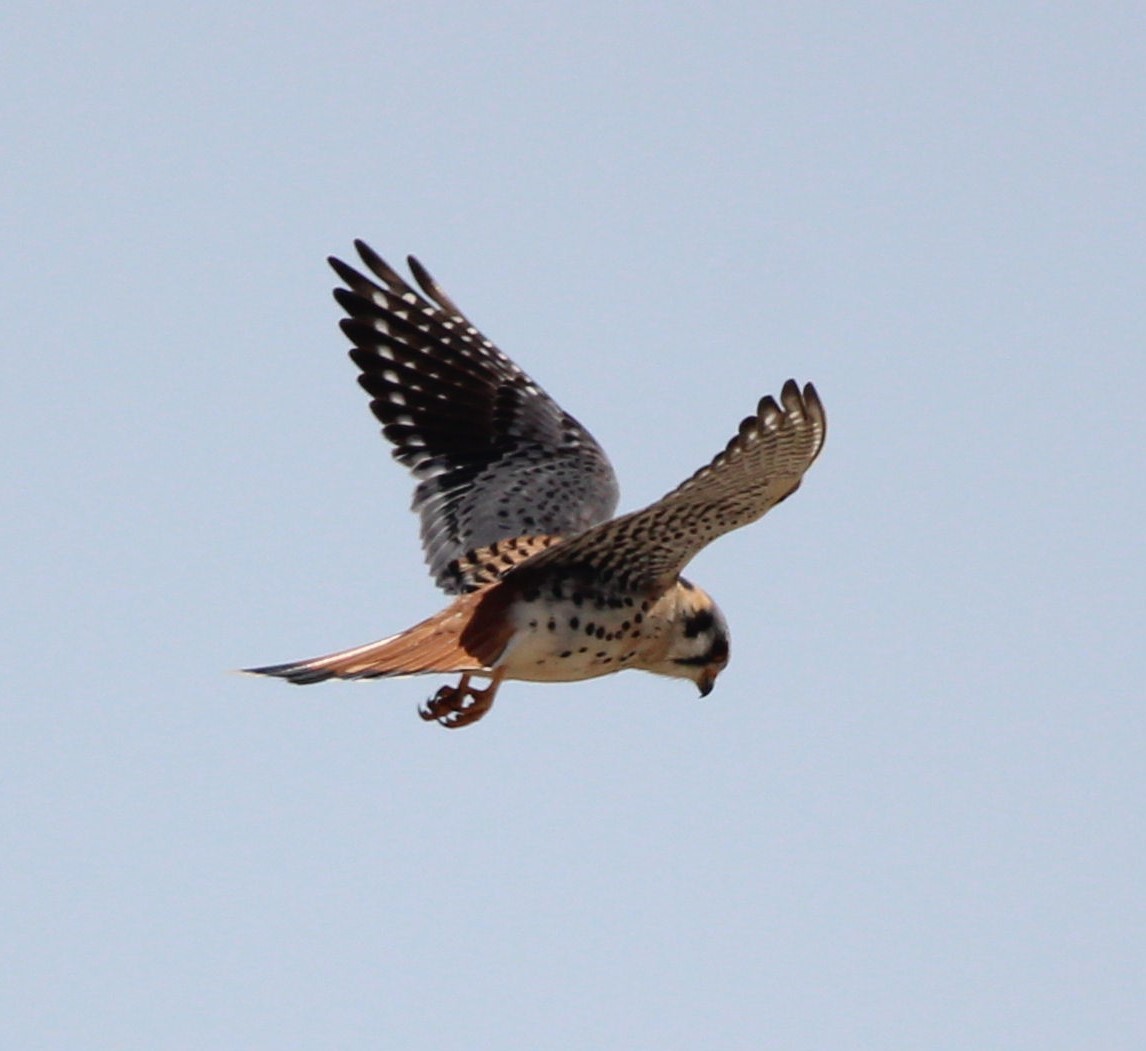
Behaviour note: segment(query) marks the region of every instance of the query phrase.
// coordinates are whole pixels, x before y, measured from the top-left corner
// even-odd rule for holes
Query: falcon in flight
[[[454,599],[441,612],[387,639],[313,659],[247,670],[298,684],[407,675],[460,673],[458,684],[444,686],[419,710],[423,718],[453,729],[473,723],[488,711],[503,680],[574,682],[632,668],[690,680],[707,696],[729,659],[729,632],[714,600],[679,574],[699,551],[721,535],[754,521],[794,492],[822,448],[827,424],[815,387],[786,381],[778,400],[766,395],[720,454],[661,499],[643,509],[613,518],[619,487],[606,455],[588,431],[472,325],[416,259],[408,259],[419,293],[361,240],[355,245],[372,278],[333,257],[328,261],[345,284],[333,293],[347,315],[339,324],[354,346],[350,353],[394,457],[417,479],[412,508],[419,514],[424,552],[435,582]]]

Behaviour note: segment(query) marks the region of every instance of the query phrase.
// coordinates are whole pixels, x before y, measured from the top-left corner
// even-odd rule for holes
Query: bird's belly
[[[518,629],[495,666],[504,670],[505,678],[529,681],[577,681],[616,672],[637,662],[640,642],[639,634],[620,612],[602,611],[605,615],[580,612],[564,616],[556,612],[550,617],[535,610],[520,620]]]

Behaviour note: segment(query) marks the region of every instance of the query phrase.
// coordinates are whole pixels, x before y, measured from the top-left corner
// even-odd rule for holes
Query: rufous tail
[[[473,672],[491,671],[489,664],[500,654],[507,640],[493,624],[483,631],[478,610],[483,594],[476,592],[462,596],[443,611],[394,636],[354,648],[298,662],[246,669],[247,673],[279,677],[296,684],[312,684],[333,678],[360,679],[428,673]]]

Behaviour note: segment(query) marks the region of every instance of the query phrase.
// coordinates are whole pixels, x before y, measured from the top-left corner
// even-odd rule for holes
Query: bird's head
[[[672,676],[687,678],[696,683],[702,697],[711,692],[717,677],[728,663],[730,655],[730,638],[727,623],[718,606],[706,592],[682,579],[677,584],[676,595],[677,607],[670,621],[671,629],[666,650],[655,671]]]

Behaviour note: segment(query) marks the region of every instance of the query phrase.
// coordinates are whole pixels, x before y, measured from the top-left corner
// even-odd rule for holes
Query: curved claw
[[[446,728],[453,729],[470,725],[484,716],[492,706],[502,675],[496,672],[489,686],[484,689],[476,689],[470,685],[471,676],[465,673],[456,686],[443,686],[419,708],[419,715],[425,721],[435,721]]]
[[[419,715],[425,721],[443,721],[464,707],[466,698],[469,692],[470,675],[464,674],[457,686],[444,685],[418,709]]]

